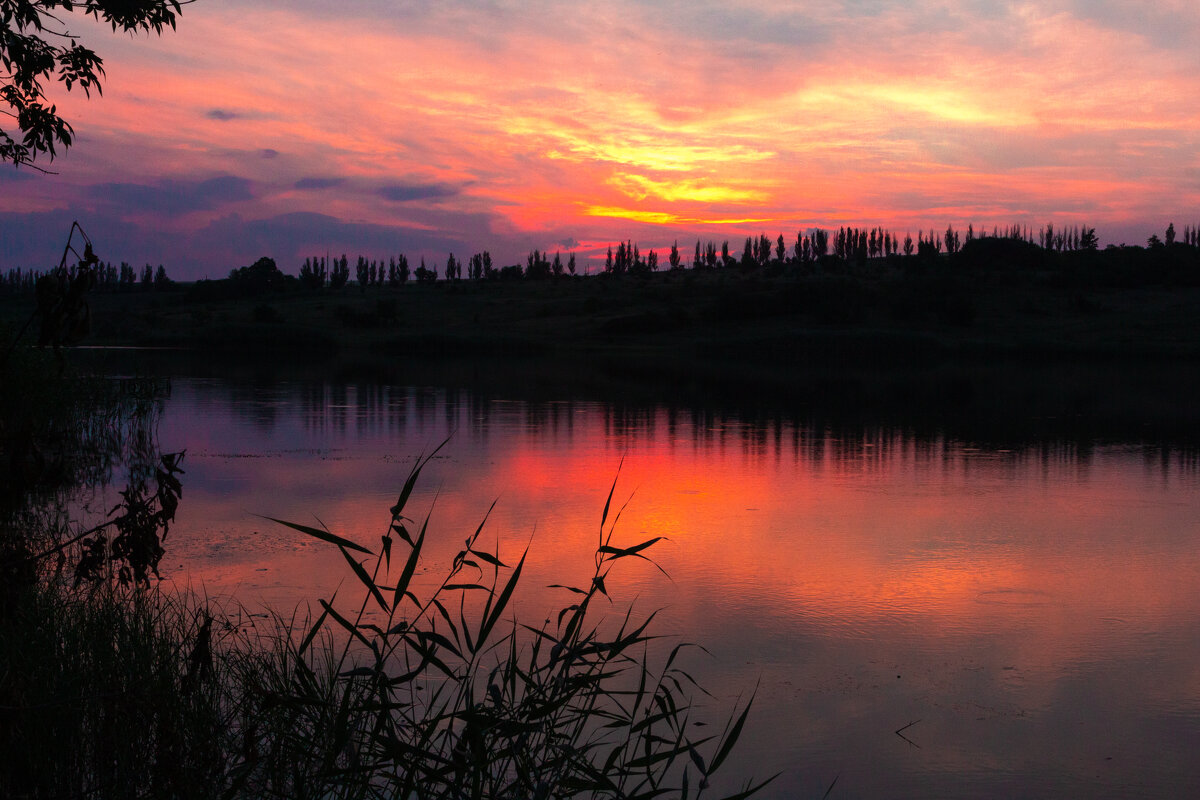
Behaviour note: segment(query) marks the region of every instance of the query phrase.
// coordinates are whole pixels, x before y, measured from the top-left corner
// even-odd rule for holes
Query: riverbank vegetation
[[[0,727],[0,795],[7,797],[464,797],[707,797],[711,778],[728,760],[750,709],[745,697],[722,726],[691,702],[700,689],[683,667],[693,649],[661,638],[651,629],[655,614],[640,618],[632,611],[608,619],[598,608],[619,585],[611,570],[622,559],[648,559],[656,539],[625,545],[615,533],[619,517],[612,491],[601,515],[593,575],[587,584],[562,588],[564,605],[527,626],[512,615],[525,560],[484,546],[482,521],[434,584],[426,579],[428,516],[417,518],[408,505],[427,457],[413,468],[381,525],[375,547],[324,529],[276,521],[337,551],[358,588],[358,599],[320,598],[315,619],[279,612],[271,625],[251,626],[237,607],[158,589],[155,577],[184,488],[186,454],[156,454],[153,441],[153,405],[118,403],[89,427],[88,414],[105,408],[49,354],[18,349],[4,364],[5,430],[14,428],[13,408],[46,424],[33,424],[35,444],[62,430],[106,431],[102,476],[85,460],[64,460],[54,474],[30,472],[21,492],[6,495],[0,514],[0,698],[6,724]],[[96,519],[76,519],[70,490],[107,484],[118,475],[127,483],[115,508]],[[37,383],[45,381],[59,401],[37,406]],[[66,443],[81,447],[93,439],[73,433]],[[17,385],[31,389],[32,406],[18,397]],[[747,784],[729,796],[746,797],[755,789]],[[44,361],[39,373],[23,357]],[[70,411],[82,419],[55,422]],[[7,439],[0,451],[12,461]]]
[[[325,530],[284,523],[339,550],[364,594],[355,614],[322,598],[316,621],[278,615],[267,632],[241,626],[239,614],[120,579],[120,572],[75,567],[76,589],[53,573],[8,586],[0,616],[0,702],[6,711],[0,789],[7,797],[350,797],[475,798],[705,796],[711,776],[728,760],[750,709],[748,698],[725,724],[709,727],[690,699],[699,689],[683,667],[686,645],[660,646],[650,628],[653,617],[597,620],[593,605],[611,592],[610,570],[621,558],[645,558],[653,541],[618,547],[604,517],[591,585],[562,588],[570,599],[544,626],[521,625],[508,613],[524,560],[508,565],[481,544],[482,525],[470,536],[439,584],[423,591],[412,581],[422,560],[428,520],[416,523],[403,514],[420,466],[416,467],[401,493],[372,564],[357,561],[368,549]],[[729,796],[748,797],[755,789],[747,785]]]

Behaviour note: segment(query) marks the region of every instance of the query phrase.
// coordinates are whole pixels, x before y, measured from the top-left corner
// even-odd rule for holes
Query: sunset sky
[[[793,241],[800,228],[883,225],[897,231],[1017,223],[1093,224],[1103,243],[1141,243],[1173,221],[1177,228],[1200,222],[1200,19],[1194,0],[1059,0],[1023,3],[988,0],[655,1],[579,3],[507,0],[455,2],[201,0],[185,7],[177,30],[158,38],[124,38],[78,18],[67,25],[103,56],[108,78],[101,98],[56,90],[52,98],[77,131],[77,142],[46,176],[27,169],[0,168],[0,266],[45,268],[56,261],[72,219],[80,220],[104,260],[164,264],[173,278],[219,277],[266,254],[293,275],[308,254],[425,257],[438,262],[490,249],[497,264],[516,263],[531,248],[572,250],[593,269],[610,242],[633,237],[646,250],[679,242],[688,261],[697,239],[735,242],[761,232]]]

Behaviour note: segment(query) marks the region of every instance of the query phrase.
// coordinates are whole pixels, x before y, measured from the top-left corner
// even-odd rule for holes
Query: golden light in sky
[[[1181,225],[1200,204],[1200,20],[1189,3],[1086,2],[765,2],[439,3],[274,3],[203,0],[185,7],[178,30],[160,38],[121,38],[84,23],[77,31],[104,57],[108,76],[102,98],[60,93],[55,99],[77,129],[77,144],[54,164],[55,176],[0,171],[0,268],[42,265],[72,218],[103,234],[113,259],[167,264],[178,277],[216,276],[268,254],[289,272],[308,254],[336,252],[439,258],[490,249],[499,264],[517,262],[528,249],[577,251],[586,265],[612,242],[632,238],[645,250],[758,235],[794,237],[800,229],[848,224],[906,229],[1053,223],[1095,225],[1103,241],[1139,243],[1173,219]]]

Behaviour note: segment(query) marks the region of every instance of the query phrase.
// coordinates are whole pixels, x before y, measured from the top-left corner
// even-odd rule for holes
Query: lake
[[[1146,434],[1164,416],[1100,404],[1054,421],[1044,408],[1001,397],[989,387],[1013,387],[1003,375],[972,380],[939,408],[914,400],[893,415],[864,411],[859,382],[819,402],[782,393],[740,407],[703,390],[607,396],[603,388],[555,390],[548,380],[423,382],[395,372],[367,379],[248,371],[231,378],[212,368],[175,376],[157,428],[162,451],[186,450],[183,504],[167,542],[164,574],[173,583],[236,599],[253,612],[267,606],[286,611],[354,587],[345,564],[334,550],[255,515],[314,523],[374,549],[387,526],[388,511],[416,458],[448,440],[422,477],[409,509],[430,513],[431,581],[496,501],[483,536],[511,563],[530,547],[516,614],[536,624],[566,599],[553,585],[588,582],[602,509],[615,478],[614,505],[625,505],[613,540],[624,545],[666,536],[649,552],[669,578],[645,562],[622,564],[607,581],[615,613],[659,610],[657,632],[707,647],[690,652],[688,667],[716,698],[702,704],[718,715],[759,688],[745,733],[720,788],[781,772],[761,797],[821,797],[836,780],[830,797],[1199,796],[1200,765],[1200,472],[1192,445]]]

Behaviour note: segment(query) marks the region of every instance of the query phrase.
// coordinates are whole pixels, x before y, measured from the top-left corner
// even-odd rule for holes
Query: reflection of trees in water
[[[125,484],[122,503],[126,506],[141,487],[159,479],[161,462],[156,430],[171,386],[164,380],[133,378],[105,379],[42,375],[22,384],[32,399],[24,403],[13,393],[5,394],[2,432],[14,424],[29,441],[4,440],[0,445],[7,475],[0,493],[0,575],[7,581],[32,580],[38,570],[55,565],[59,568],[78,556],[79,540],[103,518],[112,516],[112,499],[105,490],[114,484]],[[107,539],[94,548],[98,558],[108,558]],[[38,402],[39,390],[50,389],[55,402]]]
[[[1179,469],[1194,473],[1200,466],[1200,430],[1177,404],[1166,404],[1167,413],[1151,413],[1129,398],[1129,385],[1118,384],[1104,397],[1076,385],[1058,386],[1008,380],[989,374],[981,382],[959,375],[914,382],[910,377],[872,381],[862,376],[823,376],[778,393],[745,390],[705,395],[695,392],[683,399],[625,393],[607,401],[574,394],[568,386],[557,395],[540,392],[501,394],[485,388],[401,386],[378,380],[311,380],[248,389],[236,395],[238,414],[253,413],[257,425],[278,418],[278,410],[295,407],[305,430],[363,437],[403,437],[412,432],[429,441],[454,433],[485,443],[493,426],[516,427],[554,443],[570,447],[580,423],[599,415],[603,434],[615,452],[648,445],[690,448],[698,452],[739,453],[750,459],[784,459],[853,470],[879,469],[897,458],[916,463],[962,463],[968,470],[983,462],[1040,462],[1047,468],[1070,467],[1085,475],[1099,451],[1125,446],[1139,450],[1149,467],[1163,471]],[[1149,418],[1150,424],[1131,424]]]
[[[827,419],[814,414],[744,413],[714,409],[612,404],[603,406],[605,436],[612,440],[614,449],[623,451],[650,444],[685,445],[703,453],[738,453],[753,461],[789,459],[794,462],[856,472],[884,471],[899,461],[923,465],[960,466],[966,474],[985,465],[990,472],[1005,464],[1014,471],[1033,462],[1060,473],[1064,468],[1074,469],[1080,478],[1086,478],[1099,453],[1124,448],[1140,453],[1147,467],[1165,474],[1175,469],[1190,473],[1200,471],[1200,449],[1189,443],[1146,442],[1135,438],[1121,443],[1082,437],[1077,429],[1071,436],[1047,437],[1043,433],[1020,437],[982,438],[958,437],[938,429]]]
[[[225,384],[229,406],[238,416],[264,431],[268,432],[274,429],[278,421],[281,407],[286,408],[285,390],[268,383],[260,381],[232,382]]]
[[[112,484],[118,471],[136,480],[152,475],[158,458],[157,428],[171,385],[163,379],[115,378],[55,378],[57,401],[49,407],[39,407],[39,400],[20,413],[5,414],[3,429],[19,433],[0,447],[0,453],[13,457],[5,462],[8,475],[0,501],[0,509],[24,509],[36,506],[60,505],[84,487],[103,488]]]

